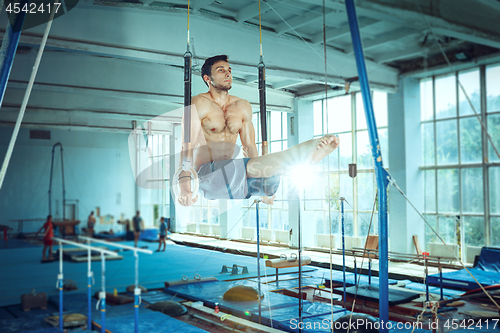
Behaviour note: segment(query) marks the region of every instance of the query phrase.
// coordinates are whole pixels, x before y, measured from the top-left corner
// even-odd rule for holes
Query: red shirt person
[[[53,233],[53,229],[52,216],[48,214],[47,219],[47,220],[44,224],[36,234],[37,235],[43,230],[44,230],[44,234],[43,241],[44,245],[42,255],[42,261],[46,261],[46,252],[47,248],[49,249],[48,256],[48,260],[54,260],[52,256],[52,251],[53,241],[52,239],[54,235]]]

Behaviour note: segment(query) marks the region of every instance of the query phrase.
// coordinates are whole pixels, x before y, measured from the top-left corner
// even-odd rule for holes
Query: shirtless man
[[[296,165],[308,163],[316,164],[338,147],[339,141],[338,137],[331,135],[301,143],[284,151],[266,155],[259,157],[255,139],[255,132],[252,121],[252,109],[249,101],[227,94],[232,85],[231,68],[225,55],[208,58],[202,68],[202,78],[210,90],[192,98],[191,114],[191,150],[187,150],[184,145],[181,154],[181,163],[187,153],[187,161],[193,161],[192,165],[198,173],[200,189],[207,199],[243,199],[255,195],[260,195],[265,203],[272,204],[279,182],[279,176],[288,172]],[[181,205],[188,206],[196,202],[197,198],[191,191],[191,172],[183,171],[179,174],[180,192],[178,200]],[[239,135],[245,160],[234,160],[238,153],[236,142]]]

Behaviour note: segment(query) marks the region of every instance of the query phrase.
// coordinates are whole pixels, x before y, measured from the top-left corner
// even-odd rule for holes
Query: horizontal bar
[[[83,239],[88,241],[105,245],[112,247],[114,247],[131,250],[136,252],[147,253],[145,254],[150,254],[154,253],[150,250],[142,249],[124,245],[108,242],[84,236],[79,236],[79,239]]]
[[[119,255],[115,252],[107,250],[100,248],[94,247],[87,245],[62,239],[55,237],[53,237],[52,240],[58,242],[64,243],[67,244],[72,245],[83,248],[88,249],[102,253],[108,254],[113,256],[117,256]]]

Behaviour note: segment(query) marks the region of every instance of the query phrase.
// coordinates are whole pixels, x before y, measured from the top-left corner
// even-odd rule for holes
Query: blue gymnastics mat
[[[88,302],[86,293],[65,293],[63,297],[63,311],[69,313],[78,313],[88,316]],[[128,304],[114,305],[106,304],[106,319],[110,318],[121,317],[132,315],[135,313],[133,302]],[[100,309],[96,309],[97,299],[93,297],[91,299],[92,320],[99,318],[101,318],[101,313]],[[48,302],[59,310],[59,296],[50,296]],[[139,312],[140,316],[144,313],[151,311],[146,309],[144,304],[139,305]]]
[[[0,250],[7,249],[29,248],[36,247],[42,247],[39,245],[32,244],[30,243],[22,240],[14,239],[9,239],[8,242],[8,247],[5,246],[5,242],[4,241],[0,241]]]
[[[32,331],[33,330],[21,332],[18,333],[61,333],[65,332],[61,330],[60,329],[55,327],[52,327],[50,328],[43,329]],[[79,333],[86,332],[91,332],[89,331],[79,331]]]
[[[152,242],[158,241],[159,239],[158,232],[158,228],[148,228],[146,229],[141,231],[141,233],[139,239],[142,240]]]
[[[185,299],[180,297],[174,296],[162,290],[150,290],[146,293],[142,293],[141,296],[142,301],[151,304],[158,302],[165,301],[171,301],[180,302],[185,301]],[[134,297],[134,293],[127,293],[128,296]]]
[[[58,312],[58,308],[51,306],[51,304],[47,304],[47,309],[32,309],[29,311],[25,311],[22,309],[20,304],[14,305],[3,308],[15,318],[18,318],[27,319],[27,320],[44,318],[52,315],[56,312]]]
[[[468,270],[483,286],[485,286],[500,284],[500,248],[483,247],[479,257],[477,266]],[[447,286],[455,288],[470,290],[478,289],[480,287],[465,269],[464,269],[453,272],[442,273],[442,280],[443,286]],[[439,285],[440,281],[439,274],[435,274],[428,277],[428,283]]]
[[[206,331],[183,322],[159,312],[148,311],[148,313],[141,315],[139,322],[139,332],[156,333],[171,332],[194,333],[201,333]],[[105,326],[106,331],[113,333],[133,333],[135,326],[135,316],[127,316],[116,318],[106,319]],[[97,325],[101,325],[101,320],[96,320]]]
[[[359,279],[359,285],[364,285],[369,284],[369,278],[367,275],[363,275],[357,274],[356,277],[354,273],[346,272],[346,276],[345,281],[347,286],[353,286],[357,284]],[[343,284],[344,279],[342,271],[332,271],[333,278],[332,276],[333,283],[339,284]],[[372,285],[379,286],[379,278],[372,275],[370,283]],[[331,273],[327,272],[324,279],[326,284],[330,282],[330,274]],[[388,284],[393,285],[397,283],[397,281],[392,279],[388,279]]]
[[[15,317],[5,309],[4,308],[0,308],[0,320],[14,319]]]
[[[426,292],[426,288],[425,284],[424,284],[412,282],[407,284],[406,284],[405,288],[407,288],[413,290],[422,292]],[[445,288],[443,288],[443,295],[446,296],[451,297],[463,294],[463,291]],[[429,287],[429,292],[435,294],[440,295],[440,287],[430,286]]]
[[[32,319],[22,318],[10,319],[0,320],[0,332],[5,333],[31,332],[33,331],[53,328],[53,326],[49,324],[44,321],[43,317],[38,318],[30,318]],[[60,332],[59,330],[54,332]]]
[[[112,234],[114,235],[107,234],[97,233],[93,235],[94,238],[99,239],[105,240],[112,239],[125,239],[126,237],[126,233],[124,232],[121,232],[117,233]]]
[[[225,312],[244,318],[250,319],[255,322],[259,322],[259,305],[258,301],[241,302],[227,301],[223,299],[223,294],[232,287],[239,285],[249,286],[258,289],[258,284],[252,281],[242,280],[237,281],[225,281],[202,282],[185,285],[173,286],[165,289],[166,292],[189,299],[203,302],[206,306],[214,308],[216,302],[219,308]],[[261,302],[261,323],[265,325],[276,327],[282,327],[281,322],[288,322],[292,319],[298,316],[299,299],[272,292],[273,287],[261,284],[261,292],[265,295]],[[330,304],[320,303],[313,303],[303,300],[303,318],[321,315],[330,315],[332,308]],[[345,311],[339,306],[334,306],[334,312]]]

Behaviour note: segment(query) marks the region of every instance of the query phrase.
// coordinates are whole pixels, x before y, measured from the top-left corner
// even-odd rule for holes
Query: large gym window
[[[276,197],[273,205],[260,204],[259,219],[260,227],[271,230],[289,230],[289,225],[287,189],[287,178],[282,176],[280,185],[276,194]],[[287,113],[278,111],[267,111],[268,141],[268,147],[269,153],[275,153],[287,149],[287,132],[288,130]],[[256,142],[260,157],[261,153],[261,135],[260,112],[253,113],[253,122],[256,133]],[[256,227],[256,210],[254,205],[246,215],[242,219],[242,227]],[[246,211],[253,203],[253,198],[244,201],[242,213]]]
[[[500,145],[500,65],[496,64],[424,79],[420,80],[421,108],[422,162],[421,168],[424,173],[424,208],[426,219],[447,243],[461,245],[462,260],[466,258],[467,248],[471,246],[480,247],[486,245],[500,246],[500,191],[498,187],[500,180],[500,161],[478,119],[479,116],[497,149]],[[439,242],[435,234],[426,226],[426,243]],[[461,91],[459,81],[466,92]]]
[[[316,174],[320,175],[323,189],[306,189],[304,198],[306,210],[314,212],[316,234],[330,234],[329,221],[331,217],[332,234],[339,238],[341,231],[341,224],[340,197],[345,198],[344,209],[345,236],[359,237],[358,245],[362,245],[364,239],[367,235],[374,205],[376,190],[373,161],[363,106],[361,93],[351,93],[327,99],[318,100],[313,103],[314,121],[314,137],[320,137],[326,134],[338,134],[340,141],[339,149],[335,151],[318,166]],[[387,94],[382,92],[373,92],[373,104],[385,169],[389,167],[388,162],[387,100]],[[351,163],[357,164],[358,175],[352,179],[348,173],[348,168]],[[377,233],[378,227],[377,211],[374,212],[371,233]]]

